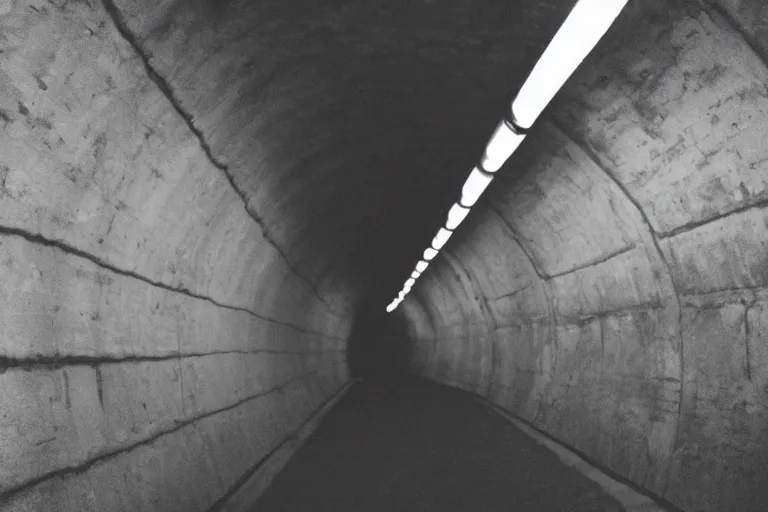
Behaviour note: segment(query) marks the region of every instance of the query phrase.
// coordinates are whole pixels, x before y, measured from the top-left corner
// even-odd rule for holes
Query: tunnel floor
[[[560,461],[557,456],[466,393],[417,379],[408,378],[391,382],[362,383],[355,385],[324,419],[321,425],[260,498],[253,510],[266,512],[331,511],[405,511],[620,511],[625,509],[596,484]]]

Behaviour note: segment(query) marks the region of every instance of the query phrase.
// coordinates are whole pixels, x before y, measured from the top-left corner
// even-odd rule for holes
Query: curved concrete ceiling
[[[544,2],[486,2],[481,5],[467,0],[399,2],[163,1],[115,1],[116,9],[132,37],[210,147],[212,158],[224,165],[269,234],[301,273],[313,281],[342,279],[379,302],[393,297],[439,226],[513,94],[573,4],[567,0]]]

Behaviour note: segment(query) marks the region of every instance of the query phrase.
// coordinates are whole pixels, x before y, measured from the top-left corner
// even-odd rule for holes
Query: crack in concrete
[[[548,308],[549,327],[551,327],[550,339],[553,346],[550,368],[556,368],[557,362],[557,356],[559,352],[559,341],[557,329],[559,322],[558,315],[549,285],[550,281],[545,276],[536,266],[529,250],[521,240],[515,229],[492,203],[487,207],[500,218],[502,222],[508,229],[512,237],[517,243],[521,250],[528,260],[534,272],[540,280],[542,292],[545,298]],[[537,398],[537,409],[532,419],[533,423],[541,414],[542,410],[545,405],[543,402],[543,391]]]
[[[610,260],[633,250],[636,248],[636,244],[632,243],[626,247],[612,251],[603,256],[599,256],[569,270],[554,274],[545,275],[545,279],[550,280],[568,275],[591,267],[597,266]]]
[[[636,209],[647,230],[648,234],[662,264],[667,272],[677,312],[677,333],[680,365],[681,399],[677,414],[677,421],[675,439],[673,446],[673,453],[681,438],[682,421],[681,420],[684,391],[684,381],[685,369],[683,336],[683,307],[681,297],[674,279],[672,269],[660,245],[657,235],[649,218],[637,199],[633,197],[627,187],[615,176],[613,172],[603,165],[598,157],[588,144],[580,139],[569,129],[553,116],[548,122],[567,139],[580,148],[592,162],[596,169],[600,170],[617,188],[622,194]],[[665,481],[667,487],[669,484],[669,473]],[[672,464],[670,459],[670,472]]]
[[[255,223],[261,228],[264,239],[271,244],[285,262],[289,269],[311,289],[318,299],[330,308],[330,306],[314,284],[297,270],[266,227],[266,223],[250,204],[244,193],[236,184],[229,170],[228,166],[216,158],[202,131],[194,125],[193,117],[184,109],[174,93],[170,85],[154,68],[150,62],[150,58],[128,26],[127,22],[113,0],[102,0],[105,11],[115,26],[118,32],[134,50],[142,62],[148,77],[152,80],[172,106],[181,117],[198,141],[204,153],[213,166],[222,172],[234,190],[242,200],[245,210]]]
[[[137,443],[101,454],[83,463],[58,469],[38,476],[28,482],[5,491],[0,496],[0,506],[9,502],[15,496],[53,478],[66,478],[73,475],[84,474],[94,466],[144,446],[150,445],[162,437],[169,435],[209,417],[234,409],[248,402],[276,392],[283,392],[285,388],[296,382],[318,373],[316,370],[293,378],[280,385],[270,389],[244,398],[225,407],[211,411],[183,420],[177,420],[174,426],[155,433],[149,437]]]
[[[751,202],[747,202],[732,210],[706,219],[698,220],[686,223],[673,229],[661,232],[653,232],[657,237],[663,239],[674,237],[684,233],[689,232],[716,222],[726,218],[740,214],[750,210],[756,209],[760,210],[768,207],[768,197]]]
[[[521,238],[515,229],[498,209],[495,205],[489,204],[488,206],[489,210],[497,215],[510,232],[513,238],[517,243],[523,253],[524,253],[536,275],[543,281],[547,279],[545,274],[539,270],[532,255],[526,245],[522,243]]]
[[[532,284],[528,282],[528,284],[520,288],[509,293],[504,294],[500,296],[489,299],[492,301],[496,301],[512,297],[526,290],[531,288]]]
[[[0,356],[0,374],[12,369],[18,369],[29,371],[43,369],[52,370],[74,366],[93,366],[111,364],[120,364],[150,362],[157,362],[206,357],[220,355],[239,354],[243,355],[256,354],[289,355],[316,355],[326,353],[346,353],[344,349],[334,349],[311,351],[284,351],[268,349],[258,349],[254,350],[231,350],[200,353],[187,353],[150,356],[136,356],[114,357],[92,356],[83,355],[75,356],[46,356],[23,358],[17,358]]]
[[[194,292],[184,287],[175,287],[143,276],[135,272],[122,269],[107,262],[62,240],[46,238],[42,235],[29,232],[19,228],[0,226],[0,236],[17,236],[31,243],[60,250],[65,253],[79,257],[89,261],[110,272],[123,276],[133,278],[158,288],[177,293],[193,298],[208,302],[220,308],[243,312],[259,319],[283,326],[292,328],[298,331],[331,339],[343,339],[334,336],[309,330],[294,324],[273,319],[244,308],[221,303],[214,299]]]

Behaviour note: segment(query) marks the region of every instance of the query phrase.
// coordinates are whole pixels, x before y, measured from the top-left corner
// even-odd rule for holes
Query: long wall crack
[[[263,236],[274,248],[285,262],[289,269],[310,288],[320,301],[329,306],[315,285],[306,277],[298,271],[271,234],[267,228],[266,223],[250,204],[244,193],[236,184],[229,170],[228,166],[215,157],[202,131],[194,125],[193,118],[183,107],[175,95],[169,83],[153,67],[146,52],[130,29],[122,14],[115,4],[113,0],[102,0],[103,5],[106,12],[125,41],[129,43],[141,60],[143,64],[148,77],[153,81],[186,124],[198,141],[203,151],[211,164],[223,173],[233,189],[242,200],[245,210],[255,223],[261,228]]]

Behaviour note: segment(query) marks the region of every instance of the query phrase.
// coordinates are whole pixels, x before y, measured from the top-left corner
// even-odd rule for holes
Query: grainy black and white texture
[[[441,223],[509,101],[573,4],[571,0],[541,2],[457,0],[397,1],[0,0],[0,510],[87,510],[206,511],[216,504],[350,380],[346,349],[356,314],[389,302]],[[404,337],[393,344],[409,372],[480,394],[684,509],[759,511],[768,501],[768,113],[768,7],[761,0],[634,0],[533,129],[530,136],[406,300],[390,318]]]

